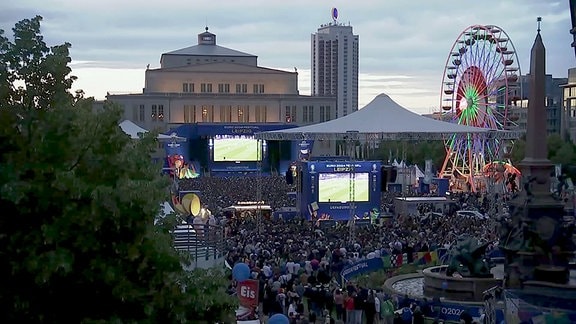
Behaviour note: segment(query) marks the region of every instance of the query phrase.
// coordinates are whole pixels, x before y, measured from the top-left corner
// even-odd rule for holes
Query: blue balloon
[[[248,265],[244,263],[238,263],[233,267],[232,271],[233,279],[240,282],[243,281],[248,280],[250,277],[250,269]]]
[[[442,284],[442,289],[445,290],[448,288],[448,283],[447,281],[443,281]]]
[[[270,317],[268,321],[269,324],[289,324],[290,322],[288,318],[288,317],[281,313],[277,313]]]

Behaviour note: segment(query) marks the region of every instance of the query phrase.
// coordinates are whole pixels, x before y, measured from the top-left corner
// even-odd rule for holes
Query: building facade
[[[353,34],[353,30],[352,26],[338,23],[335,16],[334,21],[327,24],[321,25],[317,32],[311,35],[311,91],[312,95],[321,97],[332,96],[337,98],[336,112],[335,119],[344,116],[358,110],[358,88],[359,66],[359,36]]]
[[[570,139],[574,143],[576,143],[576,68],[570,68],[568,71],[568,79],[566,84],[562,85],[563,97],[563,113],[564,119],[562,123],[562,133],[566,139]]]
[[[194,123],[278,123],[302,125],[326,121],[336,118],[336,98],[329,96],[303,96],[298,93],[298,73],[261,67],[257,65],[257,56],[216,45],[216,35],[207,30],[198,35],[198,44],[185,48],[162,54],[159,68],[147,69],[145,73],[145,86],[142,93],[108,93],[107,99],[122,106],[124,110],[124,118],[132,121],[145,129],[165,131],[182,124]]]
[[[546,99],[547,121],[547,131],[548,135],[562,133],[563,107],[563,92],[561,86],[567,82],[567,78],[555,78],[551,75],[546,75]],[[520,76],[519,83],[522,90],[522,98],[518,98],[513,104],[508,106],[508,119],[512,121],[517,125],[516,130],[526,130],[527,122],[527,114],[528,100],[530,93],[529,80],[530,76],[529,74]]]

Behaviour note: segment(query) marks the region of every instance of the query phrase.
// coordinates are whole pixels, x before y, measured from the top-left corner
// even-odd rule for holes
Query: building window
[[[151,119],[152,121],[156,121],[157,120],[158,112],[157,105],[152,105],[151,114]]]
[[[308,106],[303,106],[303,115],[302,122],[304,123],[308,123]]]
[[[143,104],[139,106],[139,112],[138,121],[143,122],[145,121],[145,104],[144,106]]]
[[[187,123],[196,123],[196,106],[194,105],[184,105],[184,122]]]
[[[326,119],[323,121],[327,121],[331,120],[331,108],[330,106],[326,106],[325,109],[325,115],[324,119]]]
[[[267,107],[265,106],[256,106],[255,109],[255,115],[256,113],[255,120],[257,122],[267,122]]]
[[[324,106],[320,106],[319,110],[320,118],[320,122],[322,122],[326,121],[325,118],[325,108]]]
[[[164,121],[164,109],[163,105],[158,105],[158,120],[162,122]]]
[[[137,121],[138,119],[138,105],[134,104],[133,106],[132,113],[132,119],[133,121]]]
[[[214,120],[214,106],[208,105],[204,105],[202,106],[202,110],[201,112],[202,116],[201,118],[202,122],[213,122]]]
[[[296,106],[294,105],[292,106],[286,106],[285,109],[285,122],[288,123],[295,123],[296,121]]]
[[[309,106],[308,109],[308,121],[309,123],[313,123],[314,121],[314,108],[313,106]]]
[[[231,122],[232,118],[232,106],[230,105],[226,105],[224,106],[220,106],[220,122]]]
[[[201,83],[201,93],[212,93],[212,84],[206,83]]]
[[[253,93],[256,94],[263,94],[264,92],[264,84],[253,84]]]
[[[221,93],[229,93],[230,91],[230,85],[228,84],[218,84],[218,92]]]
[[[185,93],[193,93],[194,91],[194,83],[183,83],[182,86],[182,92]]]
[[[248,90],[247,84],[236,84],[236,93],[247,93],[247,88]]]
[[[285,121],[286,123],[290,123],[292,122],[291,117],[291,108],[290,106],[286,106],[285,109]]]
[[[236,83],[236,93],[248,93],[248,84],[246,83],[241,83],[243,84],[238,83],[237,85]]]
[[[237,106],[237,114],[238,112],[237,120],[238,122],[245,123],[249,122],[249,106],[239,106],[241,105]]]

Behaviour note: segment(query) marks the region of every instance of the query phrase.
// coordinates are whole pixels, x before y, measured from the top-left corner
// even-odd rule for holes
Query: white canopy
[[[358,139],[378,140],[423,139],[444,139],[454,134],[481,133],[499,138],[510,139],[518,138],[520,134],[516,132],[503,131],[474,127],[441,121],[416,114],[404,108],[395,102],[387,94],[380,94],[363,108],[346,116],[321,123],[294,128],[259,133],[255,134],[256,139],[275,140],[340,140],[353,138],[358,135]]]
[[[145,129],[128,120],[123,120],[119,125],[122,130],[133,139],[138,139],[144,134],[149,131]],[[159,134],[157,137],[158,140],[168,141],[172,141],[181,142],[186,140],[185,138],[179,137],[175,135],[174,136],[162,134]]]

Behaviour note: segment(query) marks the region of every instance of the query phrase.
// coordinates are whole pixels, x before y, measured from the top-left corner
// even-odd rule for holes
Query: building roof
[[[300,127],[282,130],[266,132],[256,134],[256,138],[271,140],[303,140],[307,139],[330,140],[340,140],[354,138],[357,134],[359,139],[381,140],[388,139],[410,139],[414,140],[445,139],[454,134],[476,133],[493,134],[502,138],[519,138],[519,132],[507,132],[475,127],[436,120],[419,115],[404,108],[395,102],[387,94],[380,94],[362,109],[340,118],[321,123]]]
[[[221,46],[217,45],[206,45],[202,44],[200,45],[195,45],[161,54],[164,55],[175,55],[198,56],[223,56],[246,57],[257,57],[254,55],[242,52]]]
[[[212,33],[208,32],[208,27],[206,27],[205,32],[198,34],[198,44],[196,45],[180,49],[165,53],[161,56],[168,55],[197,56],[214,56],[237,57],[257,57],[254,55],[250,54],[217,45],[216,40],[216,35]]]
[[[164,68],[152,69],[146,70],[149,71],[178,72],[199,72],[222,73],[285,73],[296,74],[296,72],[287,71],[256,66],[237,63],[223,62],[209,62],[211,63],[199,64],[194,64],[182,66]]]

